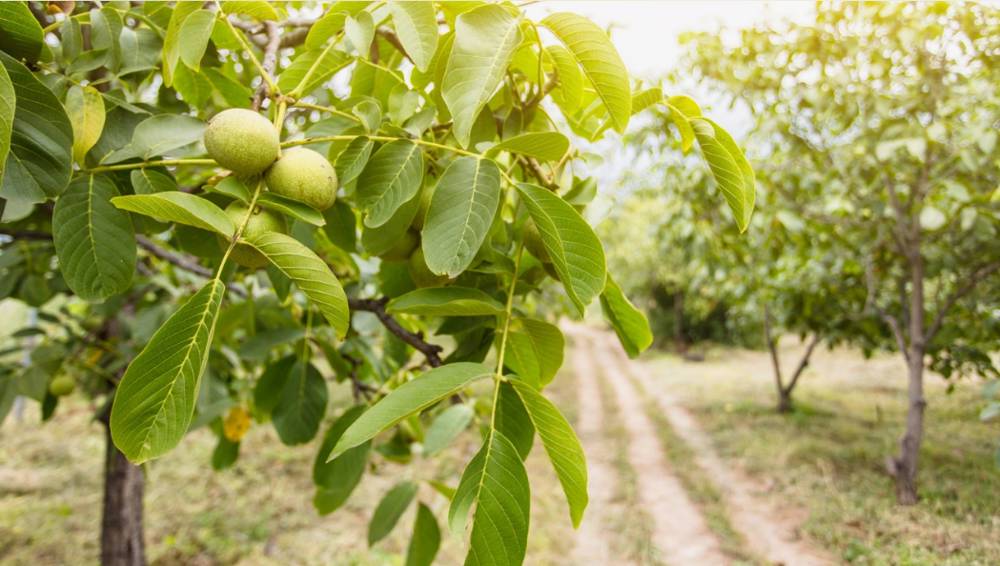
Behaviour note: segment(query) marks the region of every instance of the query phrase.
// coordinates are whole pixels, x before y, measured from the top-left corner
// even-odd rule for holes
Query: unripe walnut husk
[[[65,375],[61,375],[54,378],[49,384],[48,391],[54,396],[59,397],[68,395],[74,391],[75,387],[75,382],[72,377]]]
[[[282,214],[258,207],[251,216],[243,232],[243,238],[250,238],[268,232],[287,233],[287,224]],[[268,266],[269,261],[265,256],[248,244],[238,244],[233,250],[230,257],[239,265],[253,269],[257,269]],[[225,212],[237,227],[242,224],[249,207],[244,203],[236,201],[226,207]],[[219,237],[219,244],[225,250],[229,244],[229,240]]]
[[[418,247],[420,242],[418,233],[412,229],[408,229],[392,247],[380,255],[381,258],[388,261],[403,261],[408,259],[413,251]]]
[[[245,109],[228,109],[217,114],[210,121],[204,135],[204,142],[209,156],[222,166],[241,176],[250,176],[259,174],[269,167],[278,157],[280,149],[279,135],[273,125],[265,118],[256,112]]]
[[[338,186],[337,178],[334,168],[323,155],[308,148],[295,147],[284,151],[280,157],[265,174],[265,180],[271,192],[302,202],[320,211],[326,210],[334,203]]]
[[[438,275],[434,273],[427,267],[425,259],[424,253],[421,247],[417,247],[411,255],[408,264],[408,268],[411,278],[416,286],[420,288],[443,286],[450,281],[448,275]]]

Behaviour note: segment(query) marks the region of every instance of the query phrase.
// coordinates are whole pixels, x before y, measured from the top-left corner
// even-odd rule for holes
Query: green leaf
[[[610,323],[615,331],[623,347],[630,358],[635,358],[649,347],[653,341],[653,336],[648,322],[644,314],[631,303],[617,284],[609,274],[605,288],[600,297],[602,312],[606,321]]]
[[[391,300],[387,305],[387,312],[411,314],[423,316],[471,316],[494,315],[502,314],[505,310],[504,305],[500,302],[479,289],[464,287],[435,287],[417,289]]]
[[[14,90],[16,100],[14,110],[9,146],[0,193],[0,197],[7,200],[3,215],[5,221],[26,215],[30,210],[30,205],[55,197],[63,192],[70,180],[72,160],[73,130],[60,101],[23,65],[4,53],[0,53],[0,57]]]
[[[511,383],[520,397],[549,457],[561,484],[569,506],[570,514],[574,527],[578,527],[588,503],[587,480],[588,476],[584,452],[579,440],[569,423],[554,404],[525,382],[513,379]]]
[[[325,48],[305,51],[294,58],[289,66],[282,71],[278,78],[278,85],[280,90],[299,97],[307,95],[331,78],[336,72],[345,67],[351,62],[352,58],[342,51],[333,48],[334,42]]]
[[[424,168],[423,155],[418,145],[406,140],[397,140],[384,145],[372,156],[364,170],[358,178],[357,195],[359,206],[368,211],[364,226],[375,228],[383,225],[390,220],[400,206],[412,199],[419,191],[422,185]]]
[[[545,321],[527,318],[516,318],[512,322],[508,338],[508,352],[505,363],[513,372],[539,389],[550,383],[562,365],[565,341],[559,328]]]
[[[583,99],[583,85],[584,77],[579,65],[571,53],[564,47],[560,45],[553,45],[545,48],[545,52],[551,59],[557,73],[558,87],[552,91],[552,98],[566,115],[573,115],[579,108]]]
[[[411,414],[419,412],[458,391],[474,381],[491,376],[493,372],[483,364],[466,362],[459,362],[435,368],[400,386],[370,408],[350,426],[338,442],[331,454],[331,460],[347,450],[370,440],[379,433],[395,424]]]
[[[499,5],[483,5],[462,14],[456,20],[454,41],[441,88],[443,98],[453,118],[455,137],[464,148],[468,146],[473,126],[477,117],[499,86],[521,38],[518,19]]]
[[[495,410],[495,428],[500,432],[515,446],[522,460],[526,460],[532,450],[535,436],[535,428],[521,398],[508,381],[500,384],[499,395]]]
[[[169,87],[173,85],[174,72],[179,62],[181,45],[180,32],[184,22],[188,16],[201,8],[202,4],[197,2],[179,2],[173,6],[164,37],[162,56],[162,71],[164,84]]]
[[[631,114],[631,94],[627,69],[607,34],[595,24],[586,18],[572,13],[563,12],[549,15],[541,23],[555,34],[573,55],[581,67],[607,109],[614,128],[620,133],[624,133]]]
[[[352,16],[348,16],[345,21],[344,28],[345,34],[350,43],[355,49],[361,57],[367,57],[374,37],[374,22],[370,13],[366,11],[361,11]]]
[[[574,207],[546,189],[526,183],[520,183],[517,187],[542,238],[542,243],[552,259],[554,268],[581,317],[587,305],[604,289],[606,277],[606,262],[602,244],[590,226],[580,215]]]
[[[314,226],[321,227],[325,225],[326,221],[322,213],[308,205],[296,200],[285,197],[275,193],[265,192],[258,196],[258,204],[262,206],[288,215],[303,221]]]
[[[499,207],[500,197],[500,171],[496,164],[489,160],[470,157],[460,157],[451,163],[439,179],[430,204],[422,234],[422,246],[428,268],[436,274],[445,274],[453,278],[462,273],[470,265],[486,237]]]
[[[171,191],[151,194],[118,196],[111,199],[112,204],[120,209],[145,215],[157,220],[173,222],[211,231],[228,238],[235,233],[236,227],[230,219],[217,205],[202,197],[179,191]]]
[[[296,239],[277,232],[265,232],[245,239],[245,241],[262,253],[287,277],[296,283],[297,287],[316,305],[341,339],[346,335],[350,321],[346,295],[340,283],[331,271],[328,265],[311,250]]]
[[[297,358],[292,354],[267,366],[255,385],[253,394],[255,409],[266,415],[270,415],[277,403],[294,366],[297,362]]]
[[[424,456],[430,456],[444,449],[468,427],[474,416],[474,410],[466,404],[457,404],[448,408],[438,415],[426,431],[423,447]]]
[[[138,464],[162,455],[177,445],[188,429],[194,410],[201,377],[204,372],[225,286],[220,280],[213,279],[174,313],[157,331],[143,350],[130,364],[117,388],[110,419],[110,427],[114,443],[132,462]]]
[[[40,25],[31,12],[27,2],[0,2],[0,51],[4,51],[15,59],[33,62],[39,58],[44,42],[43,31]]]
[[[694,118],[701,117],[702,113],[699,105],[691,97],[684,95],[675,95],[668,98],[666,103],[673,108],[676,108],[685,118]]]
[[[690,120],[700,147],[717,183],[732,211],[741,232],[747,230],[753,210],[755,197],[755,182],[753,170],[740,149],[728,133],[712,121],[705,118],[695,118]]]
[[[179,53],[181,61],[194,71],[198,71],[214,27],[216,16],[215,12],[201,8],[189,15],[183,22],[178,33]]]
[[[177,191],[178,187],[176,180],[170,174],[163,171],[152,168],[143,168],[133,170],[130,174],[131,184],[136,195],[145,195],[163,192]]]
[[[518,565],[524,562],[530,513],[530,491],[527,474],[520,456],[512,443],[502,433],[493,430],[480,450],[467,467],[460,481],[449,511],[449,523],[453,532],[460,533],[464,530],[468,511],[475,505],[469,552],[465,562],[466,566],[493,565]]]
[[[103,130],[105,119],[105,108],[101,93],[91,86],[82,87],[74,85],[68,91],[66,97],[66,111],[72,127],[74,136],[73,149],[73,156],[77,162],[82,163],[86,154],[96,143],[100,137]]]
[[[15,91],[5,67],[0,64],[0,181],[3,177],[6,160],[9,153],[16,104]]]
[[[684,113],[676,107],[667,103],[667,107],[670,111],[671,120],[678,129],[681,139],[681,147],[683,152],[687,153],[693,146],[695,139],[695,132],[690,122]]]
[[[441,536],[437,522],[430,508],[420,502],[418,509],[413,532],[407,551],[405,566],[431,566],[436,556],[440,546]]]
[[[135,129],[130,146],[138,155],[146,159],[150,159],[156,156],[163,155],[172,150],[186,146],[201,140],[207,124],[190,116],[171,114],[161,114],[142,121]],[[113,162],[109,158],[106,162]]]
[[[438,44],[438,27],[437,18],[433,4],[429,2],[414,2],[393,0],[388,5],[400,42],[417,69],[422,72],[426,72],[432,61]]]
[[[119,39],[119,45],[121,53],[121,69],[118,74],[124,76],[133,73],[155,69],[160,59],[162,48],[162,41],[155,31],[144,28],[134,30],[128,27],[123,27]]]
[[[363,248],[369,255],[380,255],[385,254],[397,246],[402,238],[415,238],[415,234],[406,234],[411,230],[411,226],[421,203],[421,198],[418,193],[409,201],[403,203],[389,221],[377,228],[363,227],[361,238]]]
[[[417,484],[410,482],[401,482],[392,488],[383,498],[377,506],[369,525],[368,536],[368,543],[371,547],[390,533],[412,501],[417,491]]]
[[[336,174],[341,186],[347,185],[359,176],[365,168],[374,146],[374,142],[370,139],[364,136],[359,136],[350,142],[338,157],[335,166]]]
[[[246,15],[260,21],[275,20],[279,20],[279,15],[276,9],[268,2],[261,0],[251,1],[241,0],[239,1],[224,1],[221,6],[222,10],[225,14],[238,15]]]
[[[326,221],[324,231],[331,242],[343,250],[349,252],[355,252],[357,242],[356,219],[355,214],[350,205],[338,200],[323,213]]]
[[[530,132],[510,138],[490,148],[487,152],[487,156],[493,156],[502,151],[506,151],[537,158],[546,161],[558,161],[565,156],[569,148],[569,140],[561,133],[552,131],[548,132]]]
[[[334,3],[325,15],[316,22],[310,29],[305,41],[306,49],[317,49],[321,48],[342,31],[347,17],[356,14],[365,8],[371,2],[359,1],[340,1]]]
[[[328,393],[325,381],[317,369],[310,362],[299,360],[292,368],[288,379],[272,412],[272,421],[281,441],[288,446],[306,443],[314,438],[325,413],[328,397]]]
[[[345,431],[365,410],[365,406],[357,405],[346,410],[331,426],[324,437],[322,445],[315,458],[313,468],[313,482],[320,488],[328,492],[324,496],[327,512],[333,511],[328,506],[334,502],[334,495],[339,494],[337,507],[344,502],[360,481],[364,473],[371,444],[370,442],[363,443],[345,452],[336,458],[328,460],[330,453]]]
[[[119,193],[109,177],[88,175],[75,180],[64,195],[56,203],[53,214],[53,236],[61,273],[74,293],[86,300],[101,300],[124,291],[131,285],[135,268],[137,251],[133,227],[128,214],[114,207],[110,200]]]

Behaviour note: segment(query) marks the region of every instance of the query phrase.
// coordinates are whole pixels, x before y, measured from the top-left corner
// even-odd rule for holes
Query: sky
[[[610,0],[592,1],[544,0],[525,8],[529,16],[537,20],[552,12],[570,11],[586,16],[605,28],[611,27],[612,39],[630,72],[639,78],[650,78],[664,75],[679,55],[678,37],[682,32],[719,29],[720,24],[730,27],[743,27],[767,19],[789,19],[800,21],[814,12],[814,2],[810,0],[784,1],[741,0],[695,1]]]

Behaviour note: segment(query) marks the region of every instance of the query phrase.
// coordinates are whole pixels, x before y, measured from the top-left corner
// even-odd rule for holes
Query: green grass
[[[773,499],[803,507],[809,515],[803,524],[808,535],[846,561],[858,564],[1000,564],[1000,470],[993,464],[997,427],[980,423],[976,417],[981,407],[977,383],[962,383],[949,395],[940,378],[929,374],[927,423],[919,480],[922,501],[916,507],[897,507],[891,481],[884,471],[885,458],[895,452],[903,423],[906,394],[904,369],[893,357],[866,361],[851,352],[820,352],[796,393],[797,410],[788,416],[774,413],[774,391],[766,354],[723,350],[713,352],[706,363],[687,363],[665,355],[651,362],[666,387],[685,401],[724,455],[739,462],[756,479],[770,485]]]

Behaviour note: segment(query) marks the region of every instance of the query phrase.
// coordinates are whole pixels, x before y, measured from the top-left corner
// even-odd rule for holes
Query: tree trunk
[[[141,468],[130,463],[112,442],[110,431],[106,424],[106,440],[105,483],[101,532],[101,565],[106,566],[146,566],[143,529],[143,508],[144,476]]]
[[[792,393],[790,388],[780,388],[778,394],[778,402],[776,408],[777,412],[785,414],[793,412],[794,406],[791,395]]]
[[[908,368],[908,407],[905,431],[900,441],[900,453],[893,461],[892,472],[895,478],[897,502],[903,505],[912,505],[918,502],[917,483],[918,462],[923,432],[924,412],[927,404],[924,397],[923,382],[925,345],[924,274],[924,262],[920,250],[919,233],[913,237],[909,256],[911,293],[909,300],[909,311],[908,332],[910,341],[906,357]]]
[[[916,484],[920,448],[922,441],[924,412],[927,405],[923,395],[923,361],[922,357],[911,357],[908,366],[909,381],[908,394],[909,400],[905,431],[900,441],[900,453],[893,461],[893,474],[895,478],[897,502],[903,505],[912,505],[918,503],[917,482]]]

